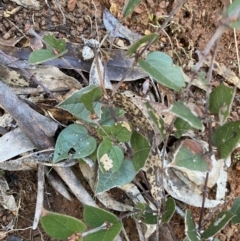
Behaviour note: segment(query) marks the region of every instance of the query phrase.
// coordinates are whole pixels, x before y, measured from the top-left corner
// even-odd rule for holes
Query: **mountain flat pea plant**
[[[60,103],[58,107],[67,111],[80,120],[81,124],[72,124],[66,127],[59,135],[56,143],[53,162],[58,162],[68,158],[83,160],[90,158],[98,163],[98,181],[95,193],[103,192],[117,186],[121,186],[132,181],[139,170],[143,168],[151,150],[151,145],[147,137],[132,128],[133,123],[122,118],[126,111],[113,105],[112,98],[104,95],[100,86],[90,85],[74,93],[67,99]],[[51,236],[58,239],[81,240],[103,240],[107,241],[114,240],[122,228],[122,221],[111,213],[104,210],[86,205],[83,212],[83,221],[64,215],[43,211],[41,223],[45,231]],[[214,145],[217,149],[222,160],[228,158],[239,143],[240,139],[240,121],[232,122],[227,122],[235,94],[235,87],[230,87],[222,84],[210,91],[206,91],[209,95],[207,99],[207,113],[215,116],[219,125],[214,131],[210,139],[210,146]],[[129,56],[135,53],[137,61],[141,68],[158,82],[176,92],[181,92],[185,86],[185,80],[180,68],[174,65],[171,57],[164,53],[158,51],[150,52],[145,59],[141,59],[138,50],[144,43],[148,46],[158,40],[158,34],[151,34],[142,38],[130,47],[127,53]],[[190,210],[185,211],[185,231],[186,237],[184,241],[206,240],[212,238],[231,221],[234,225],[240,223],[240,198],[236,198],[230,210],[221,211],[204,231],[201,226],[194,223]],[[203,120],[196,113],[196,108],[190,108],[188,103],[181,100],[172,104],[169,111],[175,115],[172,134],[179,139],[190,129],[204,130]],[[168,223],[175,211],[175,203],[173,198],[168,198],[165,204],[165,211],[161,217],[157,217],[156,213],[146,204],[138,203],[130,214],[147,224],[156,224],[159,220],[163,223]],[[206,173],[210,171],[209,159],[195,153],[197,147],[189,145],[191,154],[185,149],[181,149],[181,158],[173,164],[176,166],[187,169]],[[62,40],[56,40],[50,34],[43,39],[50,46],[45,50],[34,51],[30,57],[29,62],[35,64],[62,56],[66,51],[66,43]],[[225,11],[220,22],[222,32],[228,28],[240,28],[240,0],[235,0]],[[163,120],[149,103],[147,103],[148,114],[158,129],[163,142],[167,141],[166,127]],[[141,1],[133,1],[129,0],[124,7],[123,17],[126,18]],[[216,35],[210,42],[213,46],[217,39]],[[198,71],[199,67],[194,68]]]

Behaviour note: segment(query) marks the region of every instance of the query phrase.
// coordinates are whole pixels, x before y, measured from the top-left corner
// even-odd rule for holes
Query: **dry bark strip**
[[[58,127],[57,123],[54,122],[46,117],[41,115],[32,109],[24,102],[17,97],[10,89],[10,88],[1,81],[0,82],[0,103],[5,110],[14,118],[18,125],[26,134],[29,138],[40,150],[49,148],[54,146],[54,141],[53,137]]]

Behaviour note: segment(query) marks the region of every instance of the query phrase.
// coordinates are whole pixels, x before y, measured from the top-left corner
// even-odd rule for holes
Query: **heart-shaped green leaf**
[[[62,239],[60,240],[66,239],[72,235],[73,234],[78,232],[83,233],[86,229],[86,225],[81,221],[73,217],[56,213],[49,212],[45,210],[44,211],[44,216],[41,217],[40,221],[43,228],[46,233],[52,237],[56,239]]]
[[[180,68],[174,65],[173,64],[171,57],[166,54],[162,52],[157,51],[153,51],[155,52],[152,52],[147,55],[146,60],[139,59],[139,61],[138,62],[142,69],[152,77],[158,82],[167,87],[177,91],[181,91],[181,90],[185,85],[185,81],[182,73]]]
[[[55,147],[54,153],[53,162],[57,162],[68,158],[74,158],[76,159],[86,157],[93,153],[96,148],[97,143],[94,137],[90,136],[87,130],[84,126],[77,124],[72,124],[67,127],[59,134]],[[75,151],[71,154],[71,150]]]
[[[90,85],[80,90],[75,92],[65,100],[58,105],[60,108],[65,110],[69,112],[77,118],[85,121],[90,123],[94,123],[94,120],[91,119],[91,112],[87,109],[86,108],[84,104],[80,102],[80,97],[86,93],[87,93],[92,90],[95,86],[96,85]],[[93,103],[94,113],[98,116],[96,117],[101,118],[101,103],[97,101]]]
[[[49,46],[47,46],[48,49],[49,47],[50,46],[52,48],[58,50],[56,51],[61,52],[65,50],[66,48],[66,41],[63,39],[56,39],[53,35],[49,34],[48,34],[46,35],[45,35],[43,39],[44,39],[44,40]]]

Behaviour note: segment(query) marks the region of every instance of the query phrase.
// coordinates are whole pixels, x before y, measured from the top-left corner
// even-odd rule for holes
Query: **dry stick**
[[[0,49],[0,54],[4,55],[7,59],[18,67],[28,78],[29,82],[32,80],[33,81],[37,84],[43,88],[43,90],[44,90],[57,101],[60,102],[59,98],[46,87],[33,75],[32,75],[15,62],[6,54]]]
[[[205,111],[205,115],[208,115],[209,103],[210,94],[211,90],[211,82],[213,69],[213,65],[217,54],[217,49],[220,38],[219,40],[218,38],[214,46],[214,48],[213,56],[212,56],[210,65],[207,75],[207,87],[208,85],[206,92],[206,100]]]
[[[204,183],[203,194],[202,206],[201,208],[199,221],[199,225],[198,229],[200,233],[202,225],[202,220],[203,216],[205,203],[207,190],[207,185],[209,174],[209,172],[207,172],[206,174],[205,185]]]
[[[166,151],[167,145],[169,138],[171,132],[172,134],[173,126],[173,125],[175,121],[176,117],[174,117],[169,126],[163,146],[161,155],[161,159],[165,158]],[[156,238],[156,240],[159,240],[159,220],[161,208],[157,205],[156,204],[157,208],[157,213],[158,211],[157,220]],[[156,175],[156,182],[156,184],[158,179],[163,188],[164,179],[163,181],[164,176],[163,174],[159,176],[161,177],[159,179]],[[162,171],[164,170],[160,170],[156,166],[155,173],[157,175],[159,174],[158,171]],[[163,197],[163,206],[165,210],[165,201]],[[171,234],[171,236],[174,236],[174,234],[175,233],[171,232],[173,230],[170,230]],[[164,192],[162,192],[162,196],[164,196]],[[159,160],[162,162],[163,162],[163,160]],[[163,166],[162,167],[163,169]]]
[[[59,175],[66,183],[77,198],[83,205],[90,205],[96,207],[97,207],[96,203],[82,185],[79,179],[78,179],[70,168],[54,167],[54,168]]]
[[[211,61],[210,67],[208,71],[207,77],[207,81],[208,87],[206,91],[206,100],[205,111],[205,115],[208,116],[209,101],[211,89],[211,87],[210,83],[211,83],[213,67],[214,61],[216,57],[218,44],[220,39],[218,39],[215,44],[214,49],[213,55]],[[204,208],[206,197],[207,189],[207,185],[209,174],[209,172],[208,171],[206,175],[205,184],[203,190],[203,196],[202,205],[200,211],[199,226],[198,228],[200,232],[202,225],[202,221],[204,212]],[[212,135],[212,124],[211,119],[207,118],[208,120],[208,124],[207,122],[208,128],[208,135],[209,155],[213,154],[212,153],[212,143],[211,139]]]
[[[236,33],[236,29],[235,28],[233,29],[234,35],[234,39],[236,51],[237,60],[238,66],[238,74],[240,77],[240,66],[239,53],[237,39]],[[230,4],[232,4],[232,0],[230,0]]]
[[[44,198],[44,185],[45,181],[44,174],[44,168],[46,168],[42,165],[39,165],[38,168],[38,181],[37,198],[35,212],[34,218],[33,225],[32,229],[35,230],[37,227],[41,216],[43,204]]]

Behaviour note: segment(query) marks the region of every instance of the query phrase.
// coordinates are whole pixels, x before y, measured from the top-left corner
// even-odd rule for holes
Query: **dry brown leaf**
[[[69,11],[73,11],[75,9],[77,0],[68,0],[68,9]]]

